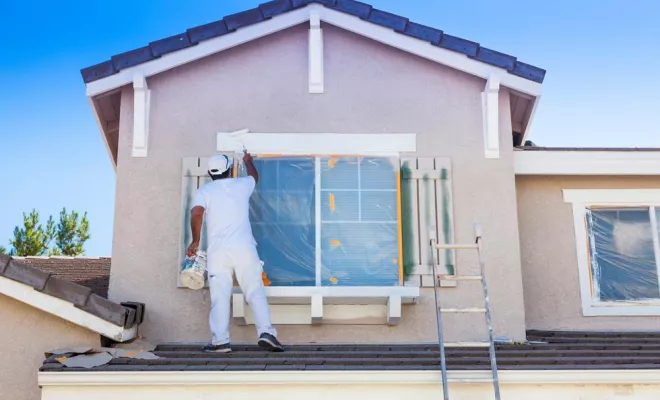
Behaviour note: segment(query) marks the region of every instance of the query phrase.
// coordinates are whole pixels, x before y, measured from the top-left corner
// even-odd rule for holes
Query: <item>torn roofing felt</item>
[[[71,303],[77,308],[81,310],[120,327],[130,329],[138,322],[136,316],[137,310],[111,301],[93,292],[91,288],[60,278],[51,273],[17,259],[12,258],[0,253],[0,278],[6,278],[29,286],[42,293]]]
[[[392,29],[397,33],[418,39],[448,50],[464,54],[470,58],[504,69],[509,73],[542,84],[546,70],[519,61],[513,56],[482,47],[478,43],[446,34],[440,30],[413,22],[402,16],[375,9],[371,5],[353,0],[275,0],[260,5],[256,8],[233,14],[211,23],[189,29],[185,32],[152,42],[146,46],[113,56],[109,60],[81,70],[83,81],[87,83],[102,79],[117,73],[121,70],[147,62],[173,52],[193,46],[203,41],[232,33],[240,29],[305,6],[315,3],[343,13],[358,17],[365,21]]]

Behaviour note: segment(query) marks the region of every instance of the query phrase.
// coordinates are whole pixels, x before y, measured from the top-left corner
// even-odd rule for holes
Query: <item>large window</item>
[[[660,191],[636,191],[622,190],[565,190],[565,197],[574,204],[575,224],[584,315],[660,315],[660,283],[658,278],[660,269],[660,251],[659,234],[660,204],[655,203],[656,194],[660,197]]]
[[[250,203],[250,215],[253,231],[268,280],[272,286],[393,286],[399,284],[401,277],[400,260],[398,158],[360,157],[279,157],[275,158],[255,158],[255,165],[259,172],[260,178]],[[245,175],[244,169],[239,167],[239,175]]]

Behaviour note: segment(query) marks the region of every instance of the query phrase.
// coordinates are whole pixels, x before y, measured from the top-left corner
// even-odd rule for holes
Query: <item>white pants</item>
[[[233,272],[253,314],[258,335],[266,333],[276,336],[278,332],[271,326],[270,314],[262,279],[262,265],[254,244],[245,246],[233,247],[227,251],[208,255],[207,264],[211,302],[211,307],[209,319],[210,327],[213,334],[212,344],[217,345],[230,343],[230,334],[229,330],[230,318],[230,302],[233,285]]]

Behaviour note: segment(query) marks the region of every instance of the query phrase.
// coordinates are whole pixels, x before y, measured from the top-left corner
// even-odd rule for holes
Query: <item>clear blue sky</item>
[[[60,1],[5,1],[0,19],[3,35],[0,59],[0,168],[2,179],[0,194],[0,245],[7,247],[14,226],[22,221],[21,213],[35,208],[44,216],[57,215],[62,206],[89,213],[92,237],[86,247],[87,256],[111,255],[115,187],[114,173],[87,102],[79,70],[122,52],[257,5],[257,0],[204,0],[187,2],[167,0]],[[542,1],[520,0],[371,0],[375,7],[398,14],[517,57],[547,70],[543,98],[538,109],[531,139],[541,146],[660,146],[660,103],[657,98],[660,91],[660,0],[548,0]]]

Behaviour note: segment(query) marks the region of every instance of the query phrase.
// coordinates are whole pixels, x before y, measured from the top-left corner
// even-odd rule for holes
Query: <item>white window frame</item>
[[[595,300],[592,295],[592,286],[587,238],[588,234],[585,219],[587,210],[591,207],[646,207],[651,208],[650,212],[653,238],[656,256],[656,265],[660,278],[660,250],[655,209],[660,208],[660,189],[563,189],[564,202],[572,203],[581,299],[583,316],[660,316],[660,299],[650,301],[604,302]]]

